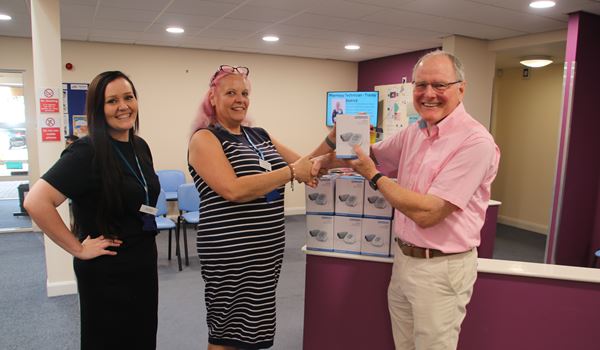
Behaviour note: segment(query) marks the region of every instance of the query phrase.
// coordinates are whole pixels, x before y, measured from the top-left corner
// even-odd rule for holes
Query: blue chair
[[[597,262],[600,257],[600,249],[595,252],[593,267],[596,268],[597,266]]]
[[[167,201],[177,201],[178,199],[177,193],[179,186],[186,182],[184,173],[179,170],[159,170],[155,173],[157,173],[161,187],[165,192]]]
[[[165,191],[161,189],[157,202],[156,207],[158,211],[155,219],[158,231],[168,230],[169,234],[168,249],[168,259],[171,260],[171,255],[172,247],[171,243],[172,239],[172,230],[176,228],[176,224],[170,219],[166,217],[168,212]]]
[[[179,247],[180,228],[183,226],[183,235],[185,254],[185,260],[186,266],[189,266],[186,225],[191,224],[199,224],[199,215],[200,197],[194,183],[189,183],[178,186],[178,203],[180,214],[177,221],[176,238],[176,253],[180,256]],[[181,271],[181,262],[179,267]]]

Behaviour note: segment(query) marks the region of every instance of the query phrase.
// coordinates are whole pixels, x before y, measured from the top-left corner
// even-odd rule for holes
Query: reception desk
[[[598,311],[600,307],[600,269],[595,269],[488,259],[480,258],[478,262],[478,277],[462,328],[458,348],[462,350],[551,349],[590,349],[600,348],[600,333],[598,329]],[[304,329],[304,350],[338,349],[349,350],[375,349],[380,350],[394,349],[387,305],[387,289],[390,278],[393,259],[327,252],[303,250],[307,253],[306,268]]]

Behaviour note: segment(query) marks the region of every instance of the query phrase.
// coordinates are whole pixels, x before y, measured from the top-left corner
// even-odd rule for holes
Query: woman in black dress
[[[45,234],[66,251],[74,256],[74,265],[80,301],[81,323],[81,349],[156,349],[158,296],[157,257],[155,238],[157,232],[153,212],[160,189],[159,183],[153,167],[151,152],[146,142],[136,134],[139,126],[136,88],[128,77],[118,70],[99,74],[90,84],[86,102],[87,116],[90,135],[76,141],[62,153],[61,157],[34,185],[26,198],[24,205],[31,217]],[[64,224],[56,209],[67,198],[71,199],[75,226],[72,231]]]

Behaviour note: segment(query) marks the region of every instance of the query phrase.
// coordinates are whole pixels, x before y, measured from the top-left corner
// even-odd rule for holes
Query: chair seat
[[[176,225],[171,219],[161,216],[159,216],[155,218],[155,219],[158,230],[173,229],[177,226]]]
[[[600,258],[600,250],[598,250],[595,252],[595,256],[599,258]]]
[[[165,191],[166,200],[169,201],[176,201],[178,198],[178,193],[176,192],[167,192]]]
[[[199,211],[190,211],[192,212],[188,212],[184,213],[181,215],[184,220],[188,223],[192,224],[196,224],[199,223]]]

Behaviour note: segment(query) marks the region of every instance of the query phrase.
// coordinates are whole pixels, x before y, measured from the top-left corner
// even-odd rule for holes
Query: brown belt
[[[427,259],[437,257],[446,256],[464,253],[465,252],[449,253],[445,253],[439,250],[430,248],[426,248],[418,247],[402,241],[400,239],[396,239],[399,247],[404,255],[419,258]]]

